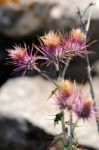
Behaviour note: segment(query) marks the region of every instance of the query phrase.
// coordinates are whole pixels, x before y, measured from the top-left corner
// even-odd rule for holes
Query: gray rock
[[[47,133],[43,130],[35,126],[28,121],[22,118],[18,119],[19,118],[14,118],[6,116],[0,116],[0,149],[3,150],[23,150],[21,149],[28,150],[50,150],[48,148],[50,144],[53,139],[53,136]]]
[[[77,11],[77,7],[80,7],[82,11],[83,10],[84,10],[88,4],[89,4],[90,0],[83,0],[81,4],[81,1],[79,0],[72,0],[68,1],[56,0],[52,1],[52,0],[47,1],[43,0],[31,0],[31,4],[27,3],[23,0],[21,5],[9,4],[1,5],[0,8],[0,32],[1,32],[7,35],[15,37],[19,37],[28,35],[41,29],[43,29],[43,31],[45,31],[49,29],[65,29],[71,26],[72,27],[74,27],[78,25],[79,24],[79,20],[76,13]],[[98,1],[96,1],[96,6],[94,6],[93,10],[92,19],[98,19],[98,15],[99,11]]]

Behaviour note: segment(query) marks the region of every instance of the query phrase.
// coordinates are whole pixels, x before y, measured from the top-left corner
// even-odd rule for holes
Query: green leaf
[[[63,115],[62,111],[61,113],[56,114],[54,121],[54,123],[55,125],[59,123],[59,120],[60,122]]]

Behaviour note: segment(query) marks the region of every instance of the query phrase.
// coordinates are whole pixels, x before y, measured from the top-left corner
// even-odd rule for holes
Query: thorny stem
[[[64,114],[64,110],[61,111],[63,115],[61,119],[62,130],[63,138],[64,146],[64,150],[65,150],[65,147],[67,147],[67,139],[66,135],[65,126]],[[35,69],[40,75],[44,77],[50,81],[57,87],[58,87],[57,83],[48,76],[46,74],[42,73],[42,71],[40,69],[36,68]],[[55,66],[57,70],[55,70],[59,72],[59,68],[58,64],[56,65]],[[59,78],[59,77],[58,76],[58,78]]]
[[[70,111],[70,131],[69,144],[69,150],[73,150],[72,149],[73,140],[72,142],[73,138],[72,140],[73,136],[73,124],[72,115],[72,111]],[[71,59],[71,57],[69,57],[66,63],[62,73],[62,79],[66,78],[65,77],[65,74],[66,72]]]
[[[62,110],[63,115],[61,119],[62,131],[63,135],[64,149],[65,150],[65,148],[68,146],[67,143],[68,145],[67,140],[65,126],[64,114],[64,110]],[[59,74],[58,75],[58,81],[60,79],[64,79],[65,78],[65,74],[66,72],[71,59],[71,57],[69,57],[64,67],[61,77],[60,76],[59,67],[58,62],[56,66],[56,70]],[[73,150],[72,149],[73,140],[72,142],[73,138],[72,140],[73,137],[73,125],[72,127],[73,123],[72,116],[72,112],[70,112],[70,130],[69,143],[69,150]]]
[[[70,130],[69,143],[69,150],[72,150],[73,138],[72,140],[73,136],[73,124],[72,115],[72,111],[70,111]],[[63,117],[61,121],[62,121],[62,129],[63,133],[64,145],[64,149],[67,144],[66,137],[66,133],[64,123],[65,123],[64,120],[64,114]],[[62,74],[61,78],[64,79],[65,78],[65,74],[66,72],[71,59],[71,57],[69,57],[67,62],[66,63],[64,68]]]
[[[73,136],[73,125],[71,124],[73,124],[72,111],[70,111],[70,131],[69,144],[69,150],[73,150],[72,149],[73,140],[72,142],[73,138],[72,140]]]
[[[59,63],[60,62],[55,62],[55,66],[57,78],[59,78],[60,74]]]
[[[94,6],[92,5],[90,5],[89,10],[90,8],[89,13],[88,19],[85,30],[86,34],[86,37],[89,30],[91,20],[92,8],[91,6]]]
[[[91,96],[94,101],[94,109],[97,114],[96,104],[95,97],[95,95],[93,87],[92,78],[91,73],[91,69],[88,55],[86,54],[87,70],[88,72],[88,77],[89,81],[90,89]],[[86,37],[89,30],[90,23],[91,19],[92,7],[90,7],[89,16],[86,27],[86,31],[85,29],[86,33]],[[97,127],[98,133],[99,131],[99,121],[97,120],[97,116],[96,119]],[[91,4],[90,6],[92,6]]]
[[[62,79],[66,78],[65,77],[65,74],[66,72],[71,59],[71,58],[70,56],[65,64],[65,66],[62,73]]]
[[[96,104],[95,95],[93,87],[92,78],[91,73],[91,69],[88,55],[86,54],[87,70],[88,76],[88,78],[90,89],[91,96],[94,102],[94,110],[97,114]],[[97,118],[97,115],[96,117],[97,129],[99,133],[99,122]]]
[[[76,9],[78,9],[77,13],[80,19],[81,24],[82,28],[85,28],[85,24],[83,19],[83,15],[81,13],[79,8]]]
[[[92,82],[91,69],[89,59],[87,54],[86,56],[87,67],[88,79],[89,79],[90,91],[92,99],[95,101],[95,96]]]
[[[92,1],[86,8],[83,13],[82,15],[82,19],[84,17],[87,11],[90,7],[94,5],[94,3]]]
[[[40,75],[44,77],[50,81],[57,87],[58,87],[57,83],[48,76],[41,71],[41,70],[36,67],[35,69]]]
[[[94,5],[94,3],[90,3],[89,5],[85,10],[82,16],[80,15],[81,13],[78,14],[79,15],[79,18],[80,16],[81,22],[81,24],[83,28],[83,30],[85,30],[86,38],[88,33],[91,20],[92,7],[90,7]],[[96,106],[95,95],[93,87],[92,78],[91,74],[91,70],[89,58],[86,52],[86,58],[87,68],[88,78],[90,89],[91,96],[94,101],[94,109],[96,112],[97,114],[97,111]],[[89,9],[90,8],[89,13],[89,15],[87,23],[85,29],[84,27],[84,22],[83,18],[88,8]],[[98,131],[99,133],[99,120],[98,122],[97,118],[96,116],[96,120]],[[79,13],[81,11],[79,9]]]
[[[63,136],[64,149],[65,150],[65,147],[67,147],[67,139],[66,135],[65,126],[64,114],[64,110],[62,110],[63,115],[61,119],[62,130]]]
[[[72,132],[74,132],[76,126],[79,120],[79,119],[78,117],[72,128]]]
[[[61,110],[62,114],[63,114],[61,118],[62,134],[63,136],[64,150],[66,150],[64,149],[68,146],[67,143],[68,145],[67,141],[67,137],[66,133],[67,135],[65,128],[65,122],[64,118],[65,120],[64,115],[64,110]],[[59,64],[58,61],[55,65],[56,68],[57,80],[60,81],[60,75]],[[57,75],[57,73],[58,73],[58,74]],[[61,77],[61,79],[62,79],[62,78]]]
[[[95,101],[95,96],[92,82],[91,69],[88,55],[86,53],[86,55],[87,69],[89,82],[90,87],[90,91],[92,99]],[[86,27],[85,32],[87,37],[87,33],[88,33],[91,20],[92,7],[90,7],[89,15]],[[88,5],[91,6],[93,5]]]

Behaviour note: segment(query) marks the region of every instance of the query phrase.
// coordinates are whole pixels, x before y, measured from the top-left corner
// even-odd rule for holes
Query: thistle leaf
[[[61,112],[57,114],[56,115],[54,121],[54,123],[55,125],[59,123],[59,120],[60,122],[63,115],[63,113]]]

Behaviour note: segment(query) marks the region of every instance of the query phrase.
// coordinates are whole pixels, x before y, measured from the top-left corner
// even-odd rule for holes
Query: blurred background
[[[33,42],[36,44],[38,44],[37,36],[41,36],[48,32],[49,30],[62,31],[66,32],[67,31],[72,28],[79,27],[80,22],[79,18],[77,14],[77,8],[79,7],[82,11],[87,7],[90,2],[90,0],[83,0],[82,4],[80,0],[69,0],[71,1],[63,0],[32,0],[0,0],[0,80],[0,85],[2,85],[7,79],[8,78],[18,76],[22,74],[23,73],[17,73],[11,74],[12,70],[13,70],[13,66],[11,66],[5,65],[6,59],[6,49],[12,48],[15,44],[19,45],[23,45],[24,42],[31,47]],[[89,34],[88,38],[89,38],[91,43],[93,40],[97,40],[96,41],[90,48],[91,50],[95,52],[95,54],[94,55],[90,55],[90,61],[93,66],[94,62],[98,60],[99,56],[98,49],[98,40],[99,36],[98,32],[98,27],[99,21],[98,23],[99,16],[98,18],[99,10],[99,4],[98,0],[97,0],[95,6],[93,7],[92,18]],[[71,64],[72,69],[68,69],[68,71],[66,77],[72,76],[71,77],[72,79],[76,78],[79,83],[83,78],[83,82],[87,80],[86,69],[85,67],[86,65],[85,59],[83,62],[83,59],[76,58]],[[87,20],[88,14],[88,13],[86,13],[85,17]],[[95,71],[93,71],[92,74],[95,75]],[[27,74],[31,76],[31,72]],[[74,69],[74,71],[70,70]],[[32,75],[36,75],[34,74],[32,73]],[[51,76],[55,77],[54,75]],[[78,72],[79,69],[79,74]]]
[[[54,137],[53,135],[59,132],[59,128],[54,133],[53,131],[52,122],[46,121],[49,115],[55,115],[56,108],[52,108],[46,102],[47,96],[52,89],[52,85],[47,81],[39,77],[37,73],[33,72],[29,72],[22,78],[22,72],[17,72],[13,73],[14,66],[7,64],[7,49],[13,48],[14,44],[21,45],[25,43],[31,47],[33,43],[38,44],[37,36],[41,36],[51,30],[66,32],[73,28],[79,27],[80,22],[79,18],[77,14],[77,8],[80,8],[81,12],[87,7],[90,2],[95,2],[95,6],[93,6],[92,17],[88,38],[91,42],[95,40],[97,41],[91,45],[89,49],[95,52],[89,56],[92,69],[92,74],[94,81],[96,91],[98,88],[99,78],[98,80],[99,72],[99,32],[99,0],[92,0],[94,1],[86,0],[49,0],[0,0],[0,84],[1,88],[0,93],[0,117],[0,150],[20,150],[24,149],[29,150],[43,150],[48,149],[48,144]],[[76,58],[70,62],[70,67],[67,72],[66,78],[76,79],[77,83],[86,83],[85,88],[88,87],[87,83],[87,76],[86,63],[85,59],[80,58]],[[93,143],[89,141],[83,140],[86,135],[86,131],[81,133],[81,143],[99,149],[98,138],[95,133],[92,139]],[[55,79],[55,74],[51,72],[52,68],[49,67],[47,70],[50,76]],[[57,146],[53,147],[52,145],[53,149],[49,148],[51,150],[58,150]],[[43,98],[42,99],[39,106],[39,97]],[[91,129],[94,134],[95,131],[89,127],[89,134]],[[86,13],[85,18],[88,18],[88,13]],[[99,98],[98,91],[97,90],[96,94]],[[42,110],[42,118],[40,117],[41,113]]]

